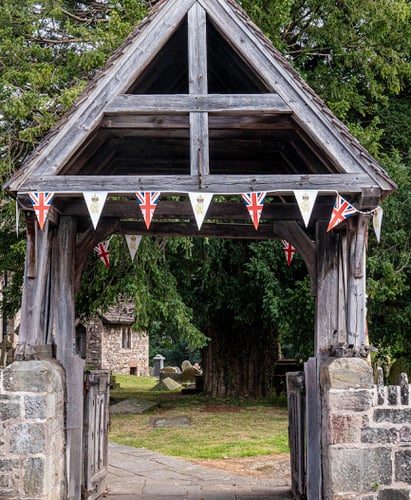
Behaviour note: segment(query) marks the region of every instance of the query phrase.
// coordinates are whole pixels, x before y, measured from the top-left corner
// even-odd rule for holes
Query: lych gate
[[[253,24],[233,0],[167,0],[160,3],[111,58],[101,73],[91,82],[73,107],[8,183],[5,189],[15,197],[26,218],[27,250],[19,342],[16,358],[21,361],[54,357],[63,365],[66,377],[66,441],[67,499],[80,499],[82,479],[83,401],[83,361],[76,346],[74,297],[86,258],[96,244],[112,233],[173,236],[177,235],[259,239],[282,238],[294,245],[306,263],[311,280],[311,292],[316,298],[315,361],[329,357],[331,347],[345,342],[358,351],[366,342],[365,240],[370,214],[395,187],[394,183]],[[53,192],[54,196],[44,229],[40,230],[28,194],[32,192]],[[268,193],[258,230],[254,228],[240,195],[253,192]],[[151,224],[147,230],[136,201],[136,191],[162,193]],[[351,202],[358,212],[328,232],[327,228],[337,193]],[[187,193],[221,195],[213,199],[199,231]],[[94,229],[82,193],[108,194],[97,228]],[[320,408],[316,404],[310,417],[314,425],[309,448],[321,453]],[[303,222],[296,196],[317,196],[308,226]],[[321,459],[314,464],[318,491],[312,498],[319,498],[321,487]],[[316,362],[311,369],[314,391],[318,391],[318,370]]]

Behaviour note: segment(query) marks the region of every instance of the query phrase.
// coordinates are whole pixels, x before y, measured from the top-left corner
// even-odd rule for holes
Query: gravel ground
[[[278,482],[277,487],[291,486],[290,465],[290,459],[289,454],[280,454],[276,455],[268,455],[256,457],[234,458],[230,458],[217,460],[213,459],[193,459],[189,461],[206,467],[228,471],[242,475],[263,478],[275,478]]]

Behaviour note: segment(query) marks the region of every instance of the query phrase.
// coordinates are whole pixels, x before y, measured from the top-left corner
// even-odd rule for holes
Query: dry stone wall
[[[0,371],[0,499],[60,500],[65,497],[64,428],[64,375],[61,366],[56,361],[17,361]]]
[[[356,358],[330,358],[322,365],[320,374],[323,408],[323,469],[324,499],[329,500],[355,500],[411,500],[411,411],[408,380],[403,380],[402,385],[385,387],[381,385],[374,385],[372,368],[364,360]]]

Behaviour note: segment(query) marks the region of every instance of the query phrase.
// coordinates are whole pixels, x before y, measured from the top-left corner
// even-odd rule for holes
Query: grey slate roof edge
[[[131,325],[135,323],[135,318],[134,313],[131,315],[126,312],[120,312],[113,310],[109,309],[108,311],[102,312],[98,314],[102,321],[107,324],[114,324]]]

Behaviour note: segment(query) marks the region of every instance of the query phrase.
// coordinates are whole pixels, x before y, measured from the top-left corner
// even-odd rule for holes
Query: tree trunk
[[[278,332],[269,332],[263,329],[258,318],[252,326],[237,325],[222,312],[220,319],[207,334],[211,339],[203,355],[204,387],[205,392],[214,397],[228,397],[232,396],[253,397],[263,397],[271,394],[273,389],[273,378],[274,364],[278,357]]]

